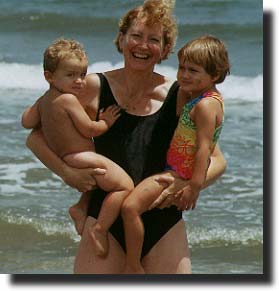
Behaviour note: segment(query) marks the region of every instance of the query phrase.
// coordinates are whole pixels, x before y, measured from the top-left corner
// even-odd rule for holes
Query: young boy
[[[70,166],[78,168],[99,168],[107,170],[104,175],[96,175],[95,178],[98,186],[109,193],[106,198],[103,204],[106,210],[100,213],[96,223],[90,231],[96,245],[96,249],[101,257],[107,255],[108,245],[107,233],[109,228],[119,214],[121,205],[125,197],[130,193],[134,186],[133,182],[126,172],[119,166],[109,159],[94,152],[93,137],[103,134],[111,127],[120,115],[120,108],[116,106],[110,106],[106,110],[102,110],[99,116],[99,121],[92,121],[83,107],[80,100],[85,83],[85,77],[87,72],[88,62],[86,54],[82,46],[74,40],[58,39],[45,50],[44,57],[44,75],[46,80],[49,84],[49,89],[36,101],[34,105],[25,110],[22,117],[22,124],[26,129],[41,127],[45,138],[50,148]],[[82,233],[85,220],[87,216],[87,208],[90,197],[89,193],[83,193],[79,202],[70,208],[70,214],[74,221],[78,234]]]
[[[166,173],[176,179],[184,179],[190,182],[180,191],[180,195],[176,200],[176,205],[180,210],[185,209],[187,210],[195,208],[199,194],[205,179],[210,160],[210,155],[214,149],[222,129],[223,119],[223,100],[215,85],[224,81],[230,67],[227,51],[223,43],[213,36],[204,36],[191,41],[178,51],[179,66],[177,74],[177,79],[180,86],[178,93],[178,107],[180,107],[177,113],[180,117],[179,121],[167,153],[167,158]],[[147,178],[139,184],[125,200],[121,209],[124,223],[126,247],[127,251],[126,264],[124,273],[145,273],[140,261],[144,234],[144,228],[140,216],[144,212],[148,210],[153,201],[159,196],[164,189],[164,185],[157,182],[157,175]]]

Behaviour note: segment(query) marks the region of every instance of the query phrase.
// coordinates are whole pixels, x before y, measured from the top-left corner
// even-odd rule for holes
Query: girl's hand
[[[153,209],[153,208],[157,207],[161,209],[172,206],[177,204],[182,193],[182,192],[179,191],[185,187],[190,182],[181,178],[172,176],[170,173],[165,173],[157,176],[156,180],[157,182],[166,184],[166,188],[162,191],[161,195],[152,203],[149,209]]]
[[[106,110],[102,109],[100,110],[99,119],[104,120],[107,124],[109,128],[113,125],[116,120],[121,116],[121,109],[119,106],[115,105],[112,105],[108,107]]]
[[[194,187],[190,186],[192,185],[190,184],[185,187],[179,192],[180,196],[176,203],[178,210],[194,210],[196,206],[197,200],[199,196],[199,190],[195,190]]]
[[[86,192],[91,190],[95,188],[96,184],[96,181],[94,177],[96,175],[103,175],[107,172],[106,171],[105,169],[95,168],[96,169],[90,168],[82,169],[74,168],[67,166],[65,168],[64,174],[62,178],[65,183],[70,186],[77,189],[80,192]]]

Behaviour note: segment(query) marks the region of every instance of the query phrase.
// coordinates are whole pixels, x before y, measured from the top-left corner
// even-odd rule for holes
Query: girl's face
[[[144,21],[135,21],[131,27],[130,27],[125,35],[121,34],[120,39],[120,46],[122,50],[124,56],[125,66],[134,69],[139,70],[143,70],[154,69],[155,64],[159,62],[165,53],[163,43],[163,32],[161,24],[151,26],[147,26]]]
[[[78,95],[83,87],[85,86],[85,77],[87,72],[87,68],[88,64],[86,59],[81,60],[77,58],[70,58],[61,61],[58,65],[57,69],[52,73],[48,72],[47,78],[48,82],[58,90],[64,93],[70,93],[76,95]]]
[[[193,97],[196,97],[209,90],[214,88],[215,84],[216,77],[213,78],[212,76],[208,74],[202,66],[193,63],[187,62],[183,62],[185,63],[179,63],[179,66],[177,74],[177,79],[181,89],[186,92],[191,93]]]

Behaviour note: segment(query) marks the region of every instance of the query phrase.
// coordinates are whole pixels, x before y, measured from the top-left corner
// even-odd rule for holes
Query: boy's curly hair
[[[53,73],[57,68],[60,61],[67,58],[77,58],[81,60],[86,59],[87,61],[87,57],[86,52],[83,46],[78,42],[74,40],[68,39],[60,38],[56,40],[48,47],[47,48],[44,53],[44,58],[43,65],[44,71],[49,71]]]

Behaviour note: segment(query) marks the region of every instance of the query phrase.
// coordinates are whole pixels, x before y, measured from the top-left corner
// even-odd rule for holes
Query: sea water
[[[43,77],[42,58],[44,49],[55,39],[61,36],[76,39],[84,44],[89,56],[89,72],[101,72],[123,66],[122,57],[114,47],[113,40],[116,36],[118,20],[127,10],[143,2],[126,0],[90,1],[35,0],[23,1],[0,1],[0,182],[0,273],[72,273],[74,258],[80,237],[75,233],[73,224],[68,214],[68,209],[79,197],[78,192],[69,187],[42,165],[25,146],[25,141],[28,131],[21,127],[21,114],[25,107],[33,103],[48,87]],[[212,34],[224,40],[228,48],[232,67],[230,76],[218,87],[225,99],[225,123],[219,144],[227,161],[227,169],[224,175],[213,185],[201,192],[196,209],[183,214],[186,225],[191,254],[193,272],[200,274],[261,274],[263,270],[263,125],[262,1],[257,0],[189,0],[185,1],[177,0],[175,12],[178,21],[179,35],[174,53],[169,59],[156,67],[156,71],[176,79],[177,60],[176,55],[178,48],[191,38],[206,34]]]

